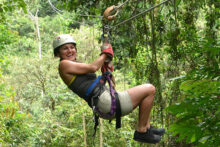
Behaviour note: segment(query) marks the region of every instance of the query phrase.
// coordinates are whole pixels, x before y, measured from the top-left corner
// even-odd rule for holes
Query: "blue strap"
[[[96,85],[100,80],[102,76],[98,76],[98,78],[91,84],[86,93],[86,96],[87,98],[92,91]]]

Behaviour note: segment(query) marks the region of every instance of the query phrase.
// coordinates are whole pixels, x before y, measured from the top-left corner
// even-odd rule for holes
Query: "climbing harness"
[[[111,120],[115,115],[116,121],[116,129],[120,128],[121,126],[121,112],[120,103],[117,92],[115,90],[111,84],[112,73],[108,71],[104,73],[103,74],[102,76],[98,76],[98,78],[91,84],[86,93],[86,97],[89,97],[91,93],[94,89],[96,86],[100,89],[102,89],[104,85],[108,82],[110,91],[111,99],[111,108],[109,113],[102,113],[97,106],[99,95],[95,95],[91,97],[91,106],[93,110],[93,115],[95,124],[94,128],[94,132],[93,136],[95,136],[96,133],[96,129],[98,125],[98,121],[99,117],[106,119],[107,119]]]

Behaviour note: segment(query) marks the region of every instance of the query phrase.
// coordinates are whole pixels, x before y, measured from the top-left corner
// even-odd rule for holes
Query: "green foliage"
[[[25,144],[25,141],[27,138],[31,133],[31,129],[27,123],[29,119],[29,116],[21,111],[19,105],[14,99],[16,95],[14,90],[13,87],[9,86],[3,82],[5,79],[0,75],[0,124],[0,131],[1,129],[0,136],[0,145],[6,145],[11,146],[21,144]],[[4,65],[4,59],[0,59],[0,66],[1,68],[3,63]],[[2,69],[0,68],[0,72],[2,72]]]
[[[0,72],[1,73],[5,74],[9,72],[7,68],[9,67],[7,66],[11,63],[10,62],[6,56],[2,57],[1,56],[0,61],[1,62],[0,69],[3,71]],[[1,75],[2,74],[0,74],[0,75]]]
[[[6,20],[7,18],[8,17],[4,14],[11,12],[10,13],[14,11],[16,9],[20,9],[22,8],[25,13],[27,13],[26,6],[26,2],[25,4],[24,0],[2,0],[4,1],[0,1],[0,21],[2,22]]]
[[[187,76],[180,86],[180,90],[182,90],[183,94],[182,96],[183,100],[181,103],[178,103],[168,108],[169,112],[177,117],[177,121],[170,126],[170,131],[175,135],[179,134],[178,141],[185,139],[189,143],[193,143],[197,145],[216,146],[220,145],[219,135],[220,133],[220,110],[219,89],[220,85],[218,72],[220,67],[214,65],[211,69],[207,66],[201,64],[207,63],[203,61],[205,60],[201,60],[199,66],[195,69],[188,73]],[[201,45],[204,45],[202,49],[196,51],[198,52],[202,51],[207,53],[207,44],[210,48],[211,43],[208,40],[207,43]],[[214,61],[217,54],[216,55],[211,57]]]
[[[0,25],[0,53],[1,53],[0,57],[4,56],[2,55],[7,55],[7,50],[8,52],[7,48],[8,50],[7,45],[8,45],[12,43],[16,40],[16,35],[17,37],[16,33],[10,30],[7,25],[1,24]]]
[[[63,11],[62,15],[58,15],[51,7],[47,1],[32,0],[25,0],[27,7],[34,16],[38,10],[39,27],[41,36],[42,59],[38,59],[38,41],[35,23],[28,15],[23,15],[23,11],[14,11],[21,8],[16,4],[24,1],[14,0],[0,0],[0,16],[8,21],[0,24],[0,30],[0,69],[1,80],[0,89],[0,131],[0,145],[7,146],[84,146],[83,118],[85,120],[87,146],[98,146],[100,141],[99,126],[95,140],[92,136],[94,124],[92,120],[92,112],[85,102],[70,91],[59,77],[57,70],[59,60],[52,59],[52,40],[57,34],[70,33],[77,41],[78,59],[83,62],[90,63],[99,55],[100,50],[98,40],[101,34],[101,22],[99,18],[87,17],[81,15],[92,15],[101,16],[103,11],[109,6],[119,4],[119,0],[101,1],[90,0],[84,1],[70,0],[50,0],[54,5]],[[111,41],[115,53],[114,62],[117,90],[121,91],[133,86],[151,81],[157,87],[157,94],[151,116],[153,124],[159,126],[159,124],[170,129],[161,142],[168,146],[184,146],[190,145],[201,146],[219,146],[219,115],[220,111],[219,104],[219,33],[218,29],[219,25],[216,0],[200,1],[186,1],[176,0],[158,8],[150,13],[115,28],[111,32],[112,36]],[[138,117],[138,109],[129,115],[122,118],[122,128],[115,131],[115,120],[110,125],[107,120],[103,120],[103,146],[144,146],[132,140]],[[115,20],[108,23],[112,26],[154,5],[159,1],[129,1],[121,11]],[[162,111],[165,106],[169,106],[169,113]]]
[[[219,127],[220,115],[219,111],[220,109],[220,102],[218,97],[219,93],[219,89],[220,83],[216,81],[204,80],[197,81],[189,81],[182,83],[181,88],[186,92],[185,97],[186,97],[182,103],[174,105],[169,107],[170,112],[177,117],[177,122],[170,126],[170,131],[175,135],[179,134],[178,141],[182,140],[186,138],[187,143],[205,144],[210,146],[213,145],[218,146],[220,142],[219,143],[218,137],[219,139],[220,125]]]

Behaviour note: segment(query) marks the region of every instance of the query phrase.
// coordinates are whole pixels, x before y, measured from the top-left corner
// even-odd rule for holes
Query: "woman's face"
[[[70,43],[66,44],[65,44],[60,47],[58,56],[62,59],[74,61],[76,60],[76,56],[77,54],[76,49],[74,44]]]

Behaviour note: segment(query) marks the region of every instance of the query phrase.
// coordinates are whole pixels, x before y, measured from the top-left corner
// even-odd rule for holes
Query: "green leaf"
[[[205,143],[206,143],[209,138],[211,138],[211,136],[205,136],[198,141],[204,144]]]
[[[187,91],[191,89],[191,85],[192,85],[194,81],[192,80],[188,80],[183,82],[182,82],[180,86],[180,89],[186,91]]]
[[[176,6],[178,7],[181,1],[182,0],[176,0]]]
[[[196,141],[196,134],[194,132],[193,135],[191,137],[190,142],[192,143]]]

